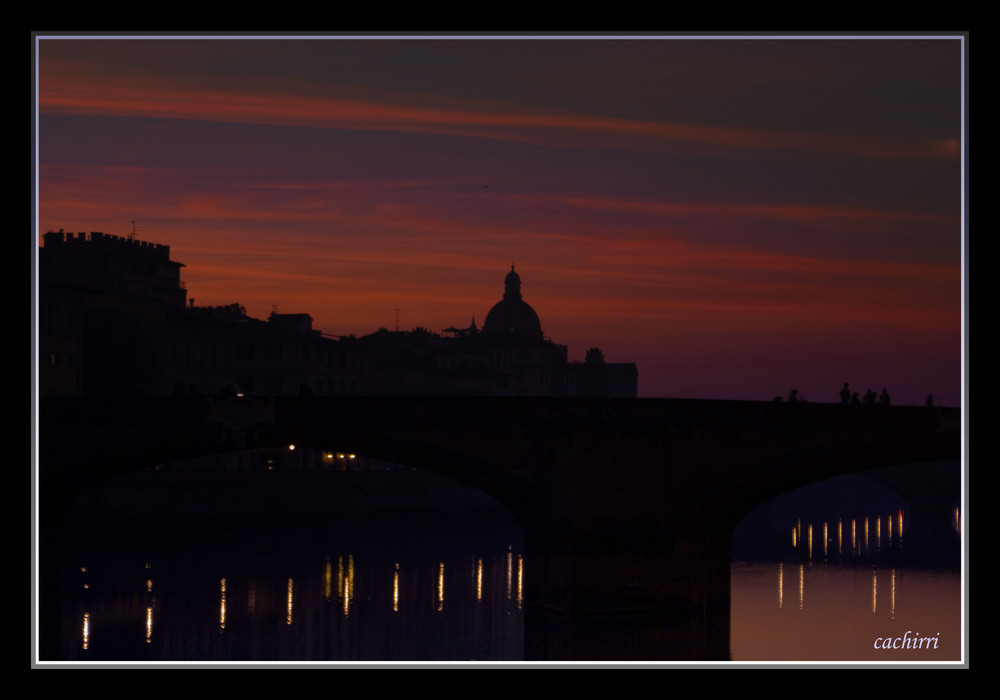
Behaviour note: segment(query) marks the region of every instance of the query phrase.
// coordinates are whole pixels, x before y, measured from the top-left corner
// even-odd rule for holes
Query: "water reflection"
[[[306,498],[293,503],[276,491],[277,481],[254,485],[251,477],[233,480],[216,473],[206,480],[158,472],[155,497],[150,493],[149,474],[97,496],[77,515],[73,539],[76,565],[67,575],[62,653],[66,660],[212,661],[519,660],[524,654],[522,581],[523,557],[517,533],[477,495],[462,491],[450,508],[391,509],[376,515],[358,494],[375,490],[385,504],[421,501],[421,494],[440,493],[441,482],[430,485],[414,474],[350,477],[354,486],[346,493],[321,480],[310,480]],[[200,508],[209,503],[218,513],[210,519]],[[271,510],[261,505],[273,499],[280,507]],[[319,498],[316,490],[333,490]]]
[[[792,564],[793,572],[789,583],[788,563],[739,563],[732,568],[732,621],[731,649],[733,661],[955,661],[961,659],[962,643],[960,580],[956,572],[938,570],[861,568],[818,562]],[[933,641],[886,649],[879,639],[911,638]]]
[[[869,483],[848,481],[783,497],[752,515],[736,532],[731,573],[731,658],[736,661],[818,661],[943,662],[963,659],[962,582],[959,565],[961,520],[958,506],[931,507],[932,500],[925,500],[924,509],[914,514],[912,505],[896,494]]]
[[[790,538],[791,556],[813,560],[815,555],[825,560],[847,560],[870,559],[903,554],[904,511],[901,507],[896,514],[873,514],[868,516],[847,518],[848,540],[844,539],[845,517],[838,518],[834,524],[825,520],[819,523],[807,522],[804,527],[801,517],[792,529]],[[956,508],[955,513],[956,523],[958,517]]]

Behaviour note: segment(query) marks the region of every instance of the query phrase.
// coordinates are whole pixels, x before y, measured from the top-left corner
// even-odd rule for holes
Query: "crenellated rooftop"
[[[169,260],[170,247],[167,245],[138,240],[131,236],[119,236],[107,234],[98,231],[73,233],[61,230],[44,233],[43,242],[44,247],[67,246],[87,246],[106,250],[113,249],[119,251],[165,261]]]

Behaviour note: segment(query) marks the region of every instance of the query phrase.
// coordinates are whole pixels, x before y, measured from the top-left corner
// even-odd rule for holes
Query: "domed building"
[[[538,315],[530,305],[522,299],[520,276],[516,273],[512,263],[511,268],[505,279],[505,290],[502,300],[495,304],[489,312],[483,325],[483,333],[489,334],[522,336],[538,340],[544,339]]]

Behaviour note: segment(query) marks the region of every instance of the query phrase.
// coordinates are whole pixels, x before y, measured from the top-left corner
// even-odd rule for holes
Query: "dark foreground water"
[[[61,647],[64,661],[145,662],[422,662],[519,661],[525,658],[524,564],[520,531],[509,515],[484,495],[432,474],[407,470],[377,471],[185,469],[141,472],[89,496],[74,512],[65,564]],[[746,519],[734,536],[730,648],[732,661],[937,662],[963,659],[962,582],[959,567],[961,520],[957,507],[912,519],[913,505],[870,481],[848,478],[778,498]],[[530,623],[531,647],[551,661],[574,659],[689,661],[690,624],[675,620],[601,621],[600,633],[580,634],[579,625]]]
[[[220,472],[150,471],[122,481],[81,503],[74,519],[70,560],[67,564],[62,649],[66,661],[502,661],[523,659],[522,562],[519,530],[495,504],[479,494],[429,474],[413,472]]]

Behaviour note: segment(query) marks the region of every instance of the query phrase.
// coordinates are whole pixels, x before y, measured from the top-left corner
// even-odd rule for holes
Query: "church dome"
[[[511,269],[505,279],[505,292],[501,301],[494,305],[487,315],[483,327],[483,333],[517,335],[542,340],[543,336],[538,316],[531,306],[522,299],[520,288],[521,281],[512,264]]]

